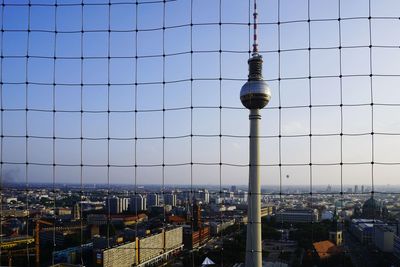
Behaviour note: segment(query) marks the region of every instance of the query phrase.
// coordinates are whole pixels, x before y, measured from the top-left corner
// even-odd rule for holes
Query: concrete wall
[[[179,246],[182,245],[183,241],[183,228],[181,227],[179,227],[174,229],[166,231],[165,234],[165,245],[166,251],[170,250]]]
[[[134,264],[136,264],[136,247],[135,242],[131,242],[114,248],[108,249],[103,252],[103,266],[106,267],[114,267],[116,266],[121,267],[130,267]]]
[[[393,250],[394,233],[393,232],[386,229],[385,228],[375,227],[374,237],[374,241],[375,245],[380,251],[387,252],[392,252]]]
[[[139,254],[140,252],[139,263],[140,263],[144,262],[159,255],[163,253],[164,249],[164,243],[163,245],[164,239],[163,233],[159,233],[139,240]]]

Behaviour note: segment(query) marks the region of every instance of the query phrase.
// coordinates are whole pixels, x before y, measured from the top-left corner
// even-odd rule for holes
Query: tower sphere
[[[271,91],[266,81],[263,80],[262,75],[262,65],[263,61],[261,55],[256,54],[248,60],[249,70],[248,81],[242,86],[240,94],[240,99],[243,105],[248,109],[261,109],[265,107],[269,102],[271,98]]]
[[[248,109],[261,109],[265,107],[269,102],[271,98],[271,92],[267,82],[263,80],[257,81],[248,81],[242,86],[240,94],[240,99],[243,105]]]

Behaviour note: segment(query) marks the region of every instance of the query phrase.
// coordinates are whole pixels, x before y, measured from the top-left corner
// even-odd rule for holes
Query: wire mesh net
[[[247,63],[252,47],[252,1],[171,0],[167,1],[58,1],[2,1],[1,10],[1,124],[0,128],[1,206],[1,261],[33,267],[39,261],[42,266],[68,261],[84,265],[123,266],[157,264],[164,261],[198,267],[207,255],[223,267],[244,262],[249,152],[248,111],[242,106],[239,96],[240,88],[247,80]],[[291,264],[313,264],[312,251],[319,253],[322,245],[312,243],[328,240],[331,226],[346,239],[338,260],[344,266],[360,265],[365,260],[353,255],[359,245],[352,235],[357,224],[370,221],[350,222],[351,218],[371,219],[384,225],[397,226],[400,131],[398,111],[400,105],[399,40],[400,4],[396,1],[359,0],[355,1],[269,0],[259,2],[259,49],[264,61],[264,76],[272,90],[272,100],[261,112],[260,145],[263,218],[264,259]],[[309,225],[300,224],[291,217],[296,212],[305,212]],[[370,214],[361,206],[368,198],[374,209]],[[370,234],[362,243],[375,244]]]

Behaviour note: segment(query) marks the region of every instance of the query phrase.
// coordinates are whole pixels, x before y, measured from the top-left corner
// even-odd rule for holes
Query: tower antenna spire
[[[258,1],[254,0],[254,4],[253,19],[253,52],[252,54],[253,56],[258,54],[258,50],[257,35],[257,28],[258,20],[257,22],[258,17],[257,8],[257,2]]]

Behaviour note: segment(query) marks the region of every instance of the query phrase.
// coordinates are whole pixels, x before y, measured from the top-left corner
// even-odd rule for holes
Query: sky
[[[1,107],[1,129],[2,133],[1,152],[3,180],[29,183],[48,182],[91,184],[95,183],[142,184],[248,184],[248,112],[240,103],[239,92],[246,79],[251,36],[248,25],[252,11],[247,0],[180,0],[163,3],[158,1],[116,1],[90,0],[82,7],[81,2],[72,0],[58,1],[58,7],[50,0],[32,0],[30,8],[25,1],[6,1],[1,13],[1,26],[4,31],[1,37]],[[400,120],[400,65],[400,2],[385,0],[334,1],[330,0],[265,0],[258,1],[259,17],[259,48],[264,60],[264,77],[271,87],[272,100],[262,112],[260,134],[261,180],[263,185],[313,185],[365,184],[397,184],[400,167]]]

